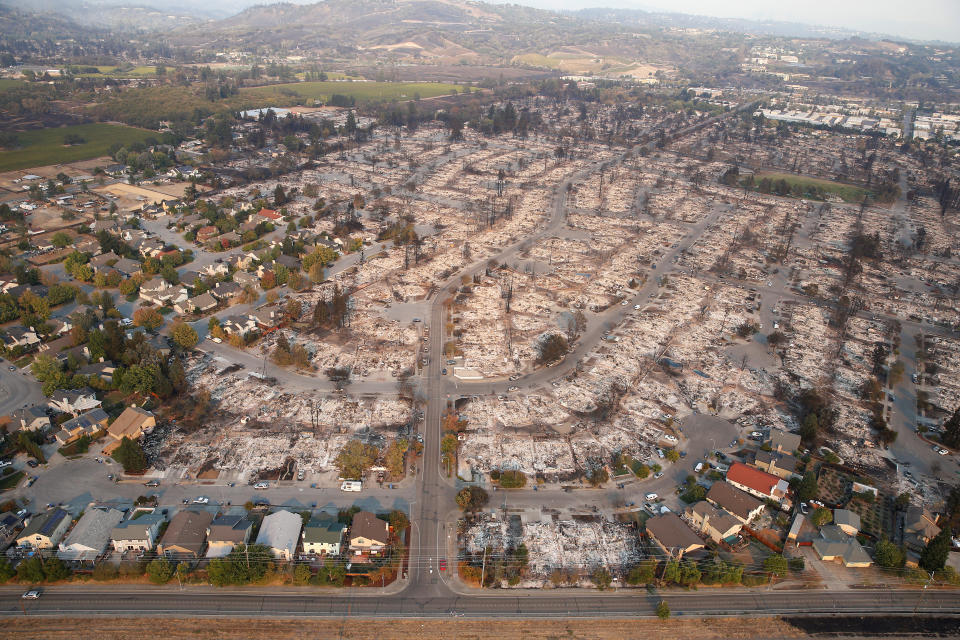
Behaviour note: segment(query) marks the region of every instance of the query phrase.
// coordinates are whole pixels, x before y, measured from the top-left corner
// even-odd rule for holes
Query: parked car
[[[657,493],[652,492],[650,493],[645,494],[645,498],[646,500],[651,502],[656,501],[659,497]]]
[[[29,459],[26,464],[30,467],[32,468],[36,468],[37,467],[39,463],[34,459]]]
[[[22,594],[22,599],[39,599],[41,595],[41,589],[32,589]]]
[[[209,498],[205,496],[198,496],[197,498],[193,499],[192,503],[195,504],[208,504],[209,502]]]
[[[160,485],[160,481],[155,479],[154,479],[145,483],[146,488],[147,487],[157,487]]]
[[[699,473],[702,471],[704,466],[702,462],[699,462],[695,465],[694,469],[695,473]]]
[[[260,482],[255,483],[253,488],[256,490],[265,490],[269,488],[269,483],[265,481],[260,481]]]
[[[656,479],[662,478],[664,474],[662,473],[664,472],[656,472],[653,477]]]

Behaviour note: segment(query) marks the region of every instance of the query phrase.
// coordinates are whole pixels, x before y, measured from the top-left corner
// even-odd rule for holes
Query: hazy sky
[[[778,20],[883,33],[914,39],[960,41],[960,0],[668,0],[522,0],[512,0],[520,4],[555,10],[603,7],[632,8],[758,20]]]

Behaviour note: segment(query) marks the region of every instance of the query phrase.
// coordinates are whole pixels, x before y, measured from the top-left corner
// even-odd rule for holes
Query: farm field
[[[133,78],[154,77],[156,74],[156,66],[138,66],[125,70],[119,67],[98,65],[88,65],[97,67],[99,73],[82,73],[76,74],[80,77],[103,77],[128,78]]]
[[[0,171],[5,171],[85,160],[105,155],[113,143],[127,144],[158,135],[152,132],[120,125],[94,123],[73,126],[26,131],[16,133],[21,145],[18,149],[0,152]],[[84,143],[68,146],[63,145],[64,137],[69,134],[76,134],[85,139]]]
[[[449,94],[454,90],[462,89],[454,84],[421,82],[417,83],[383,82],[318,81],[315,82],[292,83],[242,89],[239,96],[245,104],[252,99],[275,104],[277,106],[291,106],[307,100],[327,100],[331,95],[336,94],[352,97],[359,102],[369,101],[414,99],[418,94],[421,99]]]

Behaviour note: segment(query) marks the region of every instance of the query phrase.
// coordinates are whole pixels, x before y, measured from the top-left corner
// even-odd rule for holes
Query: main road
[[[311,588],[271,588],[237,589],[206,587],[151,587],[131,585],[114,587],[89,585],[49,588],[39,600],[21,600],[22,589],[0,587],[0,616],[84,616],[93,614],[107,616],[184,616],[344,618],[465,617],[492,618],[579,617],[634,617],[654,615],[657,603],[666,599],[674,616],[745,615],[749,616],[895,613],[906,614],[917,613],[960,616],[960,592],[953,590],[895,590],[885,589],[776,591],[739,589],[707,590],[703,592],[627,590],[603,593],[583,590],[556,590],[529,592],[483,592],[464,596],[450,592],[434,595],[412,590],[386,597],[368,590],[344,592]]]

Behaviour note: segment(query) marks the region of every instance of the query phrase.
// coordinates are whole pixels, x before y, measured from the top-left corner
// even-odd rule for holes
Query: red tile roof
[[[267,218],[273,220],[279,220],[282,216],[274,210],[263,208],[258,212],[259,216]]]
[[[727,481],[747,487],[763,494],[773,497],[775,487],[782,481],[779,477],[748,466],[742,463],[737,462],[732,465],[727,474]]]

